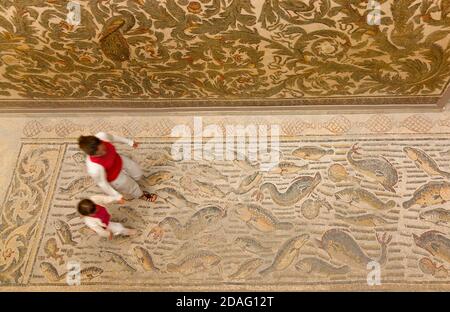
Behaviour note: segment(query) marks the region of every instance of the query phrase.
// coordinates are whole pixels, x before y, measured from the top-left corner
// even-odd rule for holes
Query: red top
[[[122,168],[122,160],[120,156],[116,151],[115,147],[109,142],[102,141],[106,148],[106,153],[102,156],[90,156],[91,161],[100,165],[103,166],[106,172],[106,177],[108,182],[114,181],[119,175]]]
[[[110,221],[111,216],[108,212],[105,207],[98,205],[96,205],[96,212],[92,215],[90,216],[92,217],[100,219],[106,226],[108,226]]]

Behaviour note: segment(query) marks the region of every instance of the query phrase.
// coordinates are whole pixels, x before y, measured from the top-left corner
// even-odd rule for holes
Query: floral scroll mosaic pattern
[[[324,99],[364,97],[371,101],[383,101],[383,97],[404,97],[398,101],[420,97],[421,101],[433,101],[442,94],[449,81],[449,35],[450,17],[447,1],[381,0],[381,25],[372,25],[367,22],[367,1],[327,0],[198,0],[130,0],[94,1],[80,0],[81,24],[74,25],[67,22],[68,0],[48,1],[40,0],[18,1],[5,0],[0,3],[0,95],[2,100],[39,99],[59,100],[62,106],[65,100],[86,99],[140,100],[251,99]],[[124,105],[117,101],[110,105]]]

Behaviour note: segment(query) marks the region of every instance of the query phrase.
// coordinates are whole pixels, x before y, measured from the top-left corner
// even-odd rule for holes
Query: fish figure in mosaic
[[[173,174],[172,172],[163,170],[164,171],[159,171],[152,174],[144,178],[144,183],[148,186],[153,186],[164,183],[171,180],[173,178]]]
[[[100,256],[104,257],[106,262],[110,262],[116,264],[122,269],[129,272],[136,272],[136,269],[130,265],[129,264],[122,256],[114,252],[105,250],[101,250],[100,252]]]
[[[337,219],[356,226],[369,227],[373,227],[385,225],[390,224],[395,224],[398,222],[390,222],[384,218],[380,216],[373,214],[367,213],[369,214],[365,214],[353,216],[344,216],[337,214],[335,216]]]
[[[87,177],[84,177],[78,178],[69,183],[67,187],[60,187],[60,193],[66,195],[68,195],[70,198],[77,194],[87,190],[90,187],[94,185],[94,183],[91,177],[85,176]]]
[[[335,199],[343,201],[351,205],[354,205],[359,208],[379,210],[388,210],[393,208],[398,204],[393,200],[389,200],[385,202],[381,200],[374,194],[364,189],[360,188],[346,188],[335,193]]]
[[[189,275],[201,272],[205,272],[209,270],[214,267],[219,266],[222,258],[212,252],[202,250],[184,257],[181,261],[177,263],[168,263],[166,268],[167,272],[172,273],[179,273],[183,275]]]
[[[362,181],[358,178],[350,176],[347,170],[343,165],[338,164],[334,164],[329,167],[328,172],[328,176],[331,181],[336,183],[343,182],[359,183]]]
[[[359,148],[356,142],[347,153],[347,159],[350,165],[352,165],[355,170],[363,175],[368,177],[378,182],[388,191],[395,193],[394,187],[398,182],[398,175],[397,171],[394,167],[386,158],[382,157],[368,157],[364,159],[358,160],[354,158],[355,153],[356,154],[360,155]]]
[[[200,181],[194,178],[193,182],[198,189],[200,193],[204,195],[205,196],[211,197],[222,198],[226,196],[226,193],[222,191],[219,187],[211,183]]]
[[[429,252],[433,256],[450,264],[450,239],[446,237],[443,233],[434,230],[430,230],[421,234],[420,236],[413,234],[413,238],[416,245],[421,248]]]
[[[82,269],[80,272],[81,277],[81,281],[89,281],[97,277],[98,277],[104,272],[103,269],[93,266]]]
[[[198,173],[210,179],[222,180],[227,181],[228,177],[225,175],[219,170],[213,166],[212,165],[204,164],[197,164],[190,169],[194,174]]]
[[[421,212],[419,215],[419,219],[431,222],[437,225],[446,224],[450,223],[450,210],[447,210],[443,208],[436,208],[427,211]]]
[[[257,255],[259,254],[268,253],[272,252],[272,248],[264,246],[258,241],[255,239],[251,237],[245,236],[239,236],[241,237],[237,237],[234,241],[235,246],[236,245],[243,250]]]
[[[173,188],[171,187],[165,187],[160,189],[159,189],[155,192],[158,194],[159,198],[163,199],[164,201],[177,208],[182,208],[186,207],[191,209],[195,209],[196,208],[198,204],[194,202],[189,201],[185,196]]]
[[[188,250],[197,250],[198,248],[208,246],[208,248],[214,248],[218,246],[222,246],[228,244],[228,240],[227,237],[217,231],[213,227],[211,231],[202,235],[203,232],[189,240],[185,241],[182,245],[177,248],[171,253],[171,257],[175,257],[180,255]],[[205,230],[208,231],[208,229]]]
[[[161,166],[174,166],[173,162],[174,160],[171,155],[167,151],[163,150],[159,151],[154,152],[146,157],[144,161],[144,166],[145,168],[149,168]]]
[[[309,165],[307,164],[300,166],[295,163],[296,162],[286,161],[281,161],[277,166],[273,167],[270,171],[270,173],[280,174],[282,176],[289,174],[293,174],[308,169]]]
[[[335,266],[319,258],[313,257],[305,257],[300,260],[295,264],[295,268],[299,271],[306,274],[311,274],[327,276],[339,275],[343,275],[350,272],[350,267],[346,265],[339,266]]]
[[[50,282],[60,282],[67,279],[68,273],[59,274],[57,269],[49,262],[41,262],[40,267],[41,271],[46,279]],[[81,281],[89,281],[101,275],[104,271],[100,268],[93,266],[82,269],[78,272],[80,272],[80,277]]]
[[[299,254],[301,249],[309,240],[310,236],[307,234],[303,234],[292,238],[286,241],[279,249],[271,265],[265,269],[259,272],[264,275],[278,271],[282,271],[286,269],[295,261]]]
[[[69,225],[65,222],[61,220],[57,220],[54,222],[54,226],[56,230],[56,233],[62,244],[77,245],[77,242],[73,240],[72,232]]]
[[[266,209],[258,205],[252,204],[246,204],[240,203],[235,205],[234,209],[232,210],[236,216],[247,224],[247,226],[261,232],[272,232],[278,230],[289,230],[293,228],[293,224],[288,222],[281,222],[270,212]]]
[[[319,214],[322,207],[326,208],[329,211],[333,210],[332,209],[331,205],[324,199],[307,199],[302,203],[301,208],[301,213],[303,217],[309,220],[315,219]]]
[[[64,274],[60,275],[57,270],[51,263],[47,262],[42,262],[40,265],[40,269],[46,279],[50,282],[58,282],[64,279],[67,276]]]
[[[159,224],[150,230],[149,235],[153,235],[153,239],[161,239],[164,233],[164,227],[168,225],[177,239],[182,240],[187,240],[192,238],[208,228],[214,225],[218,224],[218,222],[227,216],[226,210],[216,206],[208,206],[195,212],[183,226],[178,219],[172,217],[165,217]]]
[[[418,168],[424,171],[431,176],[442,176],[446,178],[450,178],[450,173],[445,171],[441,170],[435,160],[430,157],[429,155],[422,150],[416,148],[410,147],[404,147],[403,150],[407,156],[411,159]]]
[[[273,201],[277,204],[281,206],[292,206],[302,199],[310,195],[319,184],[322,180],[319,172],[317,172],[314,177],[308,176],[301,176],[294,179],[289,186],[285,192],[280,192],[274,184],[269,182],[264,183],[260,186],[259,191],[255,192],[254,195],[260,202],[264,198],[263,191],[267,189]]]
[[[150,254],[145,248],[138,246],[137,246],[133,248],[133,252],[138,262],[142,267],[145,271],[152,272],[161,272],[159,271],[161,270],[156,267]]]
[[[423,185],[417,189],[409,200],[403,202],[402,206],[407,209],[415,205],[422,207],[422,208],[445,203],[450,200],[450,183],[445,181],[432,181]]]
[[[243,179],[237,188],[231,190],[227,195],[230,193],[233,193],[238,195],[242,195],[247,193],[256,187],[261,183],[263,177],[261,173],[259,172],[254,172],[254,173],[247,176]]]
[[[228,278],[231,279],[246,279],[252,276],[256,271],[264,262],[262,259],[257,258],[255,259],[251,259],[246,261],[239,266],[235,272],[231,274]]]
[[[436,278],[447,278],[449,274],[448,275],[448,270],[446,269],[444,265],[439,265],[430,259],[431,258],[424,257],[419,260],[419,264],[418,265],[420,269],[424,274],[431,275]]]
[[[334,150],[330,149],[326,149],[319,147],[309,146],[306,146],[295,149],[292,153],[292,155],[299,158],[306,160],[311,160],[315,161],[319,160],[326,155],[332,155],[334,154]]]
[[[379,259],[371,259],[363,250],[352,236],[342,229],[330,229],[324,233],[321,240],[318,240],[319,247],[328,253],[329,257],[335,261],[348,265],[353,269],[367,270],[367,264],[375,260],[381,267],[387,262],[387,248],[392,239],[392,236],[387,236],[386,233],[381,237],[376,235],[377,240],[381,246],[381,253]]]

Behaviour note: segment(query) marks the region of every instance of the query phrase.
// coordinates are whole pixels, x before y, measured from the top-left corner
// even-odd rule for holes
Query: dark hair
[[[78,139],[78,143],[81,150],[83,150],[86,154],[91,155],[95,155],[98,149],[98,147],[102,142],[101,140],[94,136],[80,136]]]
[[[96,205],[92,200],[88,199],[82,199],[78,204],[78,211],[81,215],[86,216],[95,213],[96,209]]]

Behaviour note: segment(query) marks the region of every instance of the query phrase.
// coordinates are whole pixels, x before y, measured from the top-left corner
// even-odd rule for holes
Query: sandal
[[[143,191],[143,194],[140,199],[150,202],[155,202],[158,196],[156,194],[147,192],[148,191]]]

